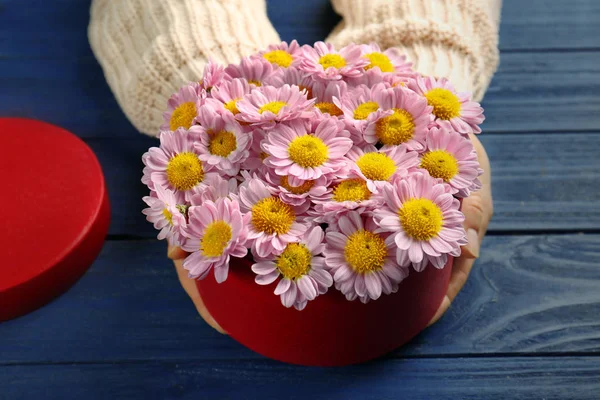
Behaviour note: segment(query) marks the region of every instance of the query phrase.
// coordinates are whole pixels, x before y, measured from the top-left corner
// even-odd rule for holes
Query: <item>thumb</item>
[[[168,250],[168,257],[172,259],[177,272],[180,283],[183,288],[194,304],[201,317],[212,327],[222,334],[226,333],[219,325],[210,314],[203,301],[198,291],[195,280],[188,277],[188,273],[183,266],[184,261],[188,253],[182,250],[181,248],[169,245]]]

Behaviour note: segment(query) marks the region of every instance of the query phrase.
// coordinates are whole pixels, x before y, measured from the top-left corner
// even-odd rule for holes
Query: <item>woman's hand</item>
[[[475,135],[471,135],[471,139],[478,155],[479,161],[485,173],[480,178],[483,186],[481,190],[473,193],[467,198],[463,200],[462,210],[466,217],[464,225],[467,232],[468,244],[463,247],[461,256],[454,261],[451,277],[447,293],[436,313],[429,324],[436,322],[447,310],[466,282],[475,261],[479,254],[480,245],[487,230],[488,225],[493,213],[493,209],[491,189],[491,180],[489,160],[486,151]],[[217,323],[209,313],[200,296],[194,279],[188,278],[188,274],[182,265],[187,253],[177,247],[169,246],[168,257],[173,260],[181,284],[195,305],[199,313],[207,323],[221,333],[226,333]]]
[[[210,314],[206,308],[198,291],[195,280],[188,277],[188,272],[183,267],[183,263],[185,258],[188,254],[178,247],[169,246],[168,251],[168,257],[173,260],[178,276],[180,282],[182,286],[195,305],[197,310],[203,319],[212,327],[222,334],[226,333],[217,323]]]
[[[489,160],[486,152],[483,146],[479,140],[475,135],[471,135],[471,140],[478,155],[479,162],[485,173],[480,177],[483,187],[478,191],[474,192],[468,197],[463,200],[461,209],[465,216],[464,226],[467,232],[468,244],[462,248],[462,255],[454,261],[450,280],[447,293],[436,313],[429,323],[430,325],[436,322],[447,310],[466,282],[476,259],[479,255],[481,243],[485,235],[490,221],[493,214],[493,205],[491,189],[491,174]]]

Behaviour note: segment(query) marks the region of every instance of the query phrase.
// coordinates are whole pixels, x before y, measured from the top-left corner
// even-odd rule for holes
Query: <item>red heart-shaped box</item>
[[[81,277],[95,259],[103,245],[110,221],[109,202],[101,167],[92,150],[80,139],[66,130],[43,122],[17,118],[0,118],[0,171],[2,175],[0,206],[2,211],[0,235],[0,321],[18,317],[40,307],[65,291]]]
[[[333,287],[325,294],[308,303],[305,309],[300,311],[282,306],[279,296],[274,295],[275,284],[262,286],[255,283],[250,259],[232,259],[227,280],[219,285],[211,274],[196,284],[207,309],[220,326],[241,344],[269,358],[295,364],[318,366],[339,366],[363,362],[383,355],[404,344],[425,328],[446,295],[453,260],[450,256],[447,265],[441,270],[429,265],[421,272],[410,271],[409,276],[399,284],[399,292],[389,295],[383,295],[377,300],[364,304],[357,300],[348,302],[343,295]]]

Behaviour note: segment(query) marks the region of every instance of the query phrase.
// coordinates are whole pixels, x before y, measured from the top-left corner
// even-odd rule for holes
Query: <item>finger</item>
[[[205,321],[212,327],[221,333],[226,333],[219,325],[210,314],[206,308],[198,291],[195,280],[188,277],[188,272],[183,267],[183,258],[173,261],[177,271],[180,283],[193,302],[198,312]]]
[[[447,292],[447,297],[451,304],[457,295],[461,290],[465,284],[469,276],[475,261],[475,259],[462,256],[463,257],[456,258],[453,265],[449,284]]]
[[[473,193],[462,201],[461,209],[465,216],[464,226],[466,231],[468,243],[463,249],[463,255],[473,259],[479,257],[480,244],[486,232],[493,213],[493,205],[491,187],[491,174],[489,160],[486,152],[479,140],[475,135],[471,135],[471,140],[477,153],[480,165],[484,172],[479,178],[482,184],[482,188],[478,191]]]
[[[462,255],[471,258],[478,258],[479,256],[481,242],[487,230],[492,213],[491,208],[491,191],[483,186],[481,190],[472,194],[463,200],[461,210],[465,216],[464,226],[467,237],[467,244],[462,247]]]
[[[459,292],[461,291],[467,280],[476,259],[463,257],[455,259],[452,269],[450,280],[447,292],[438,309],[428,324],[428,326],[436,322],[448,309]]]
[[[169,259],[174,260],[185,259],[189,253],[186,252],[179,247],[170,245],[169,243],[167,254]]]
[[[438,321],[441,317],[447,310],[450,307],[451,303],[448,297],[446,296],[445,296],[441,304],[433,317],[429,322],[427,326],[429,326]]]

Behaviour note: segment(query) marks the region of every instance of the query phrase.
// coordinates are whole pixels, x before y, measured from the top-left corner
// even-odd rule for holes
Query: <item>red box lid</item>
[[[92,151],[81,139],[61,128],[39,121],[15,118],[0,118],[0,208],[2,212],[0,228],[0,321],[17,317],[40,307],[65,291],[78,280],[89,267],[101,249],[109,226],[110,212],[108,197],[100,164]]]

